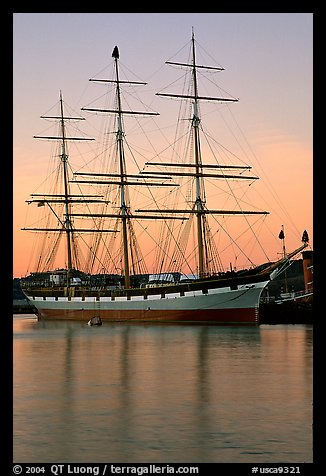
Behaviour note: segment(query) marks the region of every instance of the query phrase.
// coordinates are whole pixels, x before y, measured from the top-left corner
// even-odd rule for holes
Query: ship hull
[[[263,282],[240,286],[236,290],[232,290],[228,287],[216,289],[209,289],[204,293],[198,290],[187,292],[182,296],[178,293],[169,293],[162,295],[149,295],[146,299],[142,296],[122,297],[116,298],[92,296],[84,297],[46,297],[28,296],[31,303],[36,308],[39,319],[56,319],[87,321],[96,315],[104,321],[163,322],[206,322],[222,324],[247,324],[255,325],[259,323],[259,317],[258,312],[260,295],[268,280]]]

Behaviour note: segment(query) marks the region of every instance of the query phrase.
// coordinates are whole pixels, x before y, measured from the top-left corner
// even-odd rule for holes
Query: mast
[[[101,180],[74,180],[75,182],[84,183],[115,184],[120,187],[120,202],[119,206],[120,212],[118,216],[121,222],[122,232],[122,244],[124,283],[125,289],[130,288],[131,284],[130,279],[130,271],[133,255],[132,247],[133,235],[131,220],[133,218],[139,218],[144,219],[150,217],[143,215],[135,215],[130,212],[130,207],[128,195],[128,185],[149,185],[156,186],[167,185],[171,186],[171,184],[161,184],[157,182],[152,183],[144,181],[137,180],[138,176],[127,174],[126,160],[124,146],[124,140],[123,117],[125,114],[136,115],[158,115],[158,113],[126,110],[122,109],[120,84],[147,84],[139,81],[132,81],[120,80],[119,73],[119,51],[116,45],[111,53],[114,60],[115,75],[115,79],[93,79],[89,80],[115,84],[116,103],[116,109],[104,109],[83,107],[82,110],[116,114],[117,122],[116,140],[117,144],[118,160],[119,167],[117,174],[106,174],[76,173],[76,175],[85,175],[101,177]],[[117,215],[109,214],[101,214],[101,216],[110,218]],[[83,216],[89,216],[96,217],[96,214],[87,214]],[[103,180],[103,177],[109,177],[111,180]],[[170,181],[170,176],[165,178]],[[82,216],[77,214],[73,216]],[[155,179],[157,177],[150,177]]]
[[[224,68],[207,66],[196,64],[195,42],[193,33],[192,38],[192,58],[189,64],[165,62],[190,68],[192,76],[192,92],[185,94],[171,94],[155,93],[159,95],[191,100],[193,112],[191,120],[191,132],[193,136],[193,155],[189,163],[176,163],[158,162],[148,163],[144,165],[159,165],[163,167],[184,167],[183,171],[151,171],[141,170],[138,175],[128,174],[127,167],[127,158],[125,154],[126,141],[123,120],[125,115],[158,115],[158,113],[127,110],[123,108],[122,88],[124,84],[147,84],[137,81],[126,81],[120,79],[119,63],[119,49],[115,47],[112,54],[114,62],[114,79],[90,79],[103,83],[113,83],[115,87],[115,107],[110,109],[104,108],[83,107],[82,109],[91,112],[116,114],[117,128],[115,135],[118,170],[114,173],[95,173],[75,172],[75,177],[82,176],[81,180],[77,178],[73,182],[84,183],[116,185],[119,189],[119,198],[118,213],[100,213],[72,214],[73,217],[81,216],[99,218],[111,218],[115,217],[120,221],[121,233],[122,263],[126,289],[131,286],[131,270],[135,275],[135,266],[141,260],[134,261],[136,245],[132,219],[139,219],[188,220],[189,215],[195,218],[195,235],[198,258],[196,265],[200,277],[208,276],[215,249],[207,243],[206,235],[210,234],[206,215],[257,214],[267,214],[267,212],[222,210],[218,209],[208,211],[206,204],[204,181],[206,177],[210,179],[255,180],[259,178],[243,172],[252,169],[248,166],[203,164],[200,141],[201,122],[199,114],[199,101],[237,102],[235,98],[214,97],[200,96],[198,91],[197,70],[201,68],[220,71]],[[194,182],[194,201],[191,208],[187,210],[167,209],[159,206],[154,209],[142,209],[132,210],[128,192],[129,186],[180,186],[170,181],[175,177],[191,177]],[[177,242],[178,252],[183,252]],[[230,170],[229,174],[223,169]],[[85,180],[87,176],[91,177]]]
[[[192,30],[191,46],[192,54],[192,60],[190,64],[184,63],[179,63],[168,61],[165,63],[169,64],[190,67],[192,72],[193,94],[174,94],[158,93],[156,95],[180,98],[191,99],[193,107],[193,114],[191,122],[191,126],[194,140],[194,164],[184,164],[184,166],[190,167],[194,167],[194,172],[176,173],[171,175],[193,176],[195,180],[195,196],[194,209],[190,212],[196,214],[196,228],[198,255],[198,273],[200,278],[206,276],[208,272],[207,257],[205,253],[206,242],[205,235],[205,216],[206,212],[205,205],[205,194],[204,190],[203,177],[208,176],[214,177],[213,175],[203,173],[203,168],[201,152],[200,135],[200,127],[199,104],[200,100],[211,100],[237,102],[237,99],[230,98],[212,97],[200,96],[198,90],[197,69],[202,68],[216,70],[222,70],[224,68],[199,65],[196,64],[196,55],[194,30]],[[225,178],[225,173],[221,177]]]
[[[67,164],[68,156],[66,147],[65,132],[65,128],[63,108],[62,94],[60,90],[60,109],[61,117],[60,121],[62,138],[62,145],[61,143],[62,150],[60,158],[63,164],[64,193],[65,219],[65,228],[67,244],[67,285],[69,285],[69,280],[72,267],[72,262],[71,239],[71,220],[70,216],[69,193],[68,177],[67,168]]]
[[[249,174],[243,174],[243,170],[251,170],[250,166],[204,164],[201,151],[201,133],[202,129],[199,108],[200,101],[215,101],[223,103],[236,102],[239,100],[232,97],[216,97],[200,95],[198,85],[198,72],[200,69],[221,71],[225,68],[197,64],[194,30],[192,30],[191,45],[191,59],[189,63],[169,61],[166,61],[166,64],[188,67],[191,74],[192,91],[186,91],[186,94],[156,93],[159,96],[190,100],[192,104],[191,132],[193,140],[193,155],[191,160],[187,163],[175,163],[159,162],[145,163],[149,166],[172,167],[182,167],[186,169],[185,171],[170,171],[166,172],[162,171],[142,171],[143,174],[160,175],[168,173],[173,177],[193,177],[194,183],[194,200],[192,208],[188,211],[184,210],[172,210],[176,214],[182,214],[186,213],[194,215],[196,219],[195,226],[195,230],[197,255],[197,266],[199,279],[215,272],[211,268],[210,262],[215,262],[217,250],[213,242],[208,224],[207,215],[236,215],[269,214],[265,211],[235,210],[223,210],[219,209],[211,210],[207,208],[205,190],[205,178],[213,179],[234,180],[248,180],[253,181],[259,178]],[[235,171],[233,173],[225,173],[223,169]],[[213,169],[220,169],[222,173],[216,173]],[[206,169],[212,169],[211,173],[207,172]],[[166,208],[165,212],[173,212]],[[153,213],[156,210],[146,210]],[[145,210],[137,210],[141,213]]]
[[[200,121],[198,109],[198,93],[197,78],[196,65],[195,50],[194,31],[192,34],[192,56],[193,66],[192,71],[194,90],[193,112],[192,125],[194,133],[194,149],[195,169],[196,175],[195,179],[196,183],[196,196],[195,205],[197,212],[196,214],[197,222],[198,257],[198,267],[199,277],[203,276],[205,271],[204,268],[203,239],[203,222],[202,224],[203,216],[202,212],[203,210],[203,205],[200,176],[200,172],[202,172],[201,165],[202,165],[200,144],[199,127]]]
[[[120,205],[122,225],[123,256],[124,262],[124,266],[125,288],[130,288],[129,256],[128,248],[127,213],[126,194],[125,196],[126,188],[126,183],[127,179],[126,174],[126,169],[123,139],[124,135],[122,123],[122,116],[121,99],[119,79],[119,69],[118,65],[119,53],[118,48],[116,45],[112,54],[115,64],[116,82],[117,112],[117,118],[118,126],[116,135],[119,153],[119,162],[121,186],[120,187]]]
[[[89,195],[71,194],[70,190],[68,165],[69,159],[67,141],[85,141],[94,140],[93,138],[83,137],[75,137],[67,136],[66,131],[66,121],[71,120],[73,121],[86,120],[82,117],[77,117],[65,116],[62,93],[60,90],[59,103],[59,114],[54,116],[41,116],[41,118],[58,121],[59,127],[59,131],[58,135],[39,136],[34,136],[34,138],[51,140],[55,140],[59,142],[60,150],[59,156],[61,164],[62,180],[61,185],[63,193],[47,194],[31,194],[32,199],[25,201],[29,204],[36,203],[38,207],[47,205],[58,221],[59,227],[50,227],[40,228],[24,227],[22,230],[46,232],[51,232],[64,233],[66,237],[67,267],[67,286],[69,286],[72,271],[77,263],[74,263],[73,255],[74,235],[75,232],[98,232],[99,230],[86,229],[82,228],[75,228],[72,221],[73,214],[71,208],[74,203],[78,204],[93,203],[103,203],[103,197]],[[63,206],[63,213],[58,211],[57,206]],[[112,232],[115,230],[103,230],[107,232]]]

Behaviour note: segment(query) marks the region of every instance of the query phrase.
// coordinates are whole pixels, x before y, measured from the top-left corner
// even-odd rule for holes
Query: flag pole
[[[284,225],[282,225],[281,230],[279,234],[279,239],[283,240],[282,241],[283,258],[286,258],[286,254],[285,239],[284,229]],[[285,274],[285,293],[289,292],[288,291],[288,289],[287,276],[286,267],[284,272]]]

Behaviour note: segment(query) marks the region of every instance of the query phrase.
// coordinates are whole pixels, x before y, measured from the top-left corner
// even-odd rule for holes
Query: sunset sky
[[[47,170],[47,160],[51,145],[32,138],[46,127],[40,118],[57,102],[61,90],[67,102],[75,111],[86,105],[90,96],[88,79],[99,73],[111,60],[113,46],[119,45],[121,62],[141,80],[149,83],[149,91],[146,102],[152,110],[160,112],[161,125],[172,122],[169,112],[170,102],[156,97],[155,93],[173,81],[173,75],[165,70],[164,62],[174,56],[190,39],[193,26],[198,43],[204,47],[214,61],[225,68],[221,81],[224,89],[240,100],[231,109],[253,152],[254,169],[273,191],[278,203],[274,203],[265,196],[260,208],[270,207],[270,229],[275,231],[276,244],[268,244],[271,248],[271,259],[275,258],[278,251],[277,235],[284,224],[288,249],[300,247],[302,231],[306,229],[313,245],[313,224],[312,179],[313,167],[312,144],[313,18],[313,13],[14,13],[13,18],[13,121],[14,193],[13,200],[14,222],[13,277],[25,276],[29,264],[29,257],[32,247],[32,234],[19,229],[25,226],[26,206],[25,201],[43,180]],[[179,61],[188,59],[180,54]]]

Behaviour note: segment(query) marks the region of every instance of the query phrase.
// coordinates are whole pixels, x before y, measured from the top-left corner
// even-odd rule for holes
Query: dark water
[[[299,463],[312,461],[312,326],[296,325],[261,326],[257,328],[175,325],[150,325],[108,324],[95,328],[81,323],[59,322],[38,322],[32,315],[14,317],[14,462],[57,463],[69,462],[166,463],[247,462],[251,463],[270,462]]]

